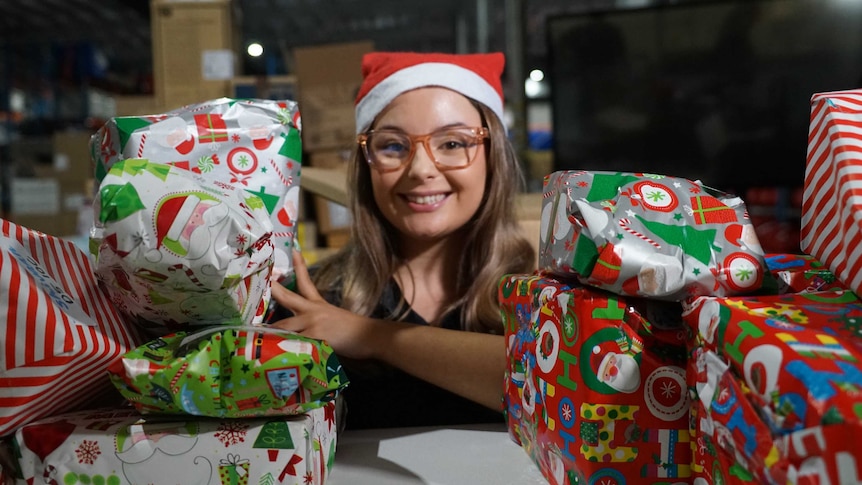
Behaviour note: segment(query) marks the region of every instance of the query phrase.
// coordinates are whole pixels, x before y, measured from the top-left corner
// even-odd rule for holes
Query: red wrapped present
[[[844,480],[850,476],[862,476],[862,469],[857,464],[860,448],[854,444],[862,425],[859,403],[862,398],[862,347],[859,335],[862,318],[862,304],[850,290],[736,298],[702,297],[687,303],[683,317],[695,334],[688,375],[690,388],[696,389],[696,400],[703,410],[694,430],[700,437],[706,435],[737,463],[763,483],[789,484],[816,483],[858,483]],[[842,432],[854,438],[826,442],[824,436],[839,436]]]
[[[770,273],[774,278],[777,284],[776,293],[778,294],[820,291],[848,290],[849,288],[838,280],[836,276],[822,263],[812,256],[805,254],[770,253],[765,255],[765,260]]]
[[[807,156],[804,185],[801,227],[801,249],[827,264],[832,271],[858,294],[862,294],[862,227],[859,216],[862,211],[862,138],[858,133],[862,124],[862,90],[818,93],[812,96]]]
[[[508,344],[505,404],[510,435],[526,450],[551,484],[625,482],[648,484],[689,481],[691,452],[688,418],[690,403],[685,377],[685,333],[679,321],[680,304],[656,302],[657,307],[638,307],[609,292],[583,287],[572,287],[542,276],[510,275],[502,279],[499,293]],[[658,317],[667,310],[664,304],[676,307],[676,325],[664,326],[665,321]],[[650,320],[643,316],[649,314],[657,316]]]
[[[124,324],[109,298],[99,287],[89,257],[72,242],[39,233],[0,219],[0,314],[3,318],[0,328],[0,436],[11,434],[19,427],[33,420],[76,409],[113,390],[105,376],[108,366],[140,343],[140,337]]]

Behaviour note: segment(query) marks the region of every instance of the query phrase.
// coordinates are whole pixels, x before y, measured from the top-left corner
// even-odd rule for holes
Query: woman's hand
[[[293,292],[276,283],[272,285],[272,297],[280,305],[290,310],[295,316],[272,323],[272,326],[292,331],[313,338],[326,341],[339,356],[362,359],[375,357],[374,346],[374,330],[383,330],[376,327],[377,322],[329,304],[320,294],[312,282],[304,259],[298,251],[294,251],[293,258],[297,287],[297,292]]]

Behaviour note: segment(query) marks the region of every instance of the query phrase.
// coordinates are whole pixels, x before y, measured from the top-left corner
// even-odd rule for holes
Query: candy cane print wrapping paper
[[[858,294],[862,294],[862,231],[859,226],[862,215],[862,90],[816,93],[811,100],[811,112],[802,208],[801,249],[826,264],[844,284],[848,285]]]
[[[99,287],[88,256],[72,242],[46,235],[0,219],[0,315],[4,323],[0,331],[0,436],[11,434],[17,428],[34,420],[79,407],[112,387],[105,374],[108,365],[139,344],[137,336],[125,326],[105,295]]]

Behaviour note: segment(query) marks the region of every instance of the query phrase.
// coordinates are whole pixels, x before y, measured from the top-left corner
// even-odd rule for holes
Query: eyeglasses
[[[484,139],[488,138],[488,131],[485,127],[478,128],[467,127],[463,128],[447,128],[423,135],[410,135],[396,130],[374,130],[357,136],[357,141],[362,148],[368,162],[381,172],[391,172],[399,169],[413,159],[418,144],[422,142],[429,157],[440,171],[460,169],[466,168],[475,160],[480,147],[484,145]]]

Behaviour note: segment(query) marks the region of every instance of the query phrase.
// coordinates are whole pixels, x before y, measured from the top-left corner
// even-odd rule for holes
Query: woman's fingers
[[[299,251],[293,251],[293,262],[298,292],[308,300],[317,301],[323,300],[313,283],[308,271],[308,269],[303,257]]]

